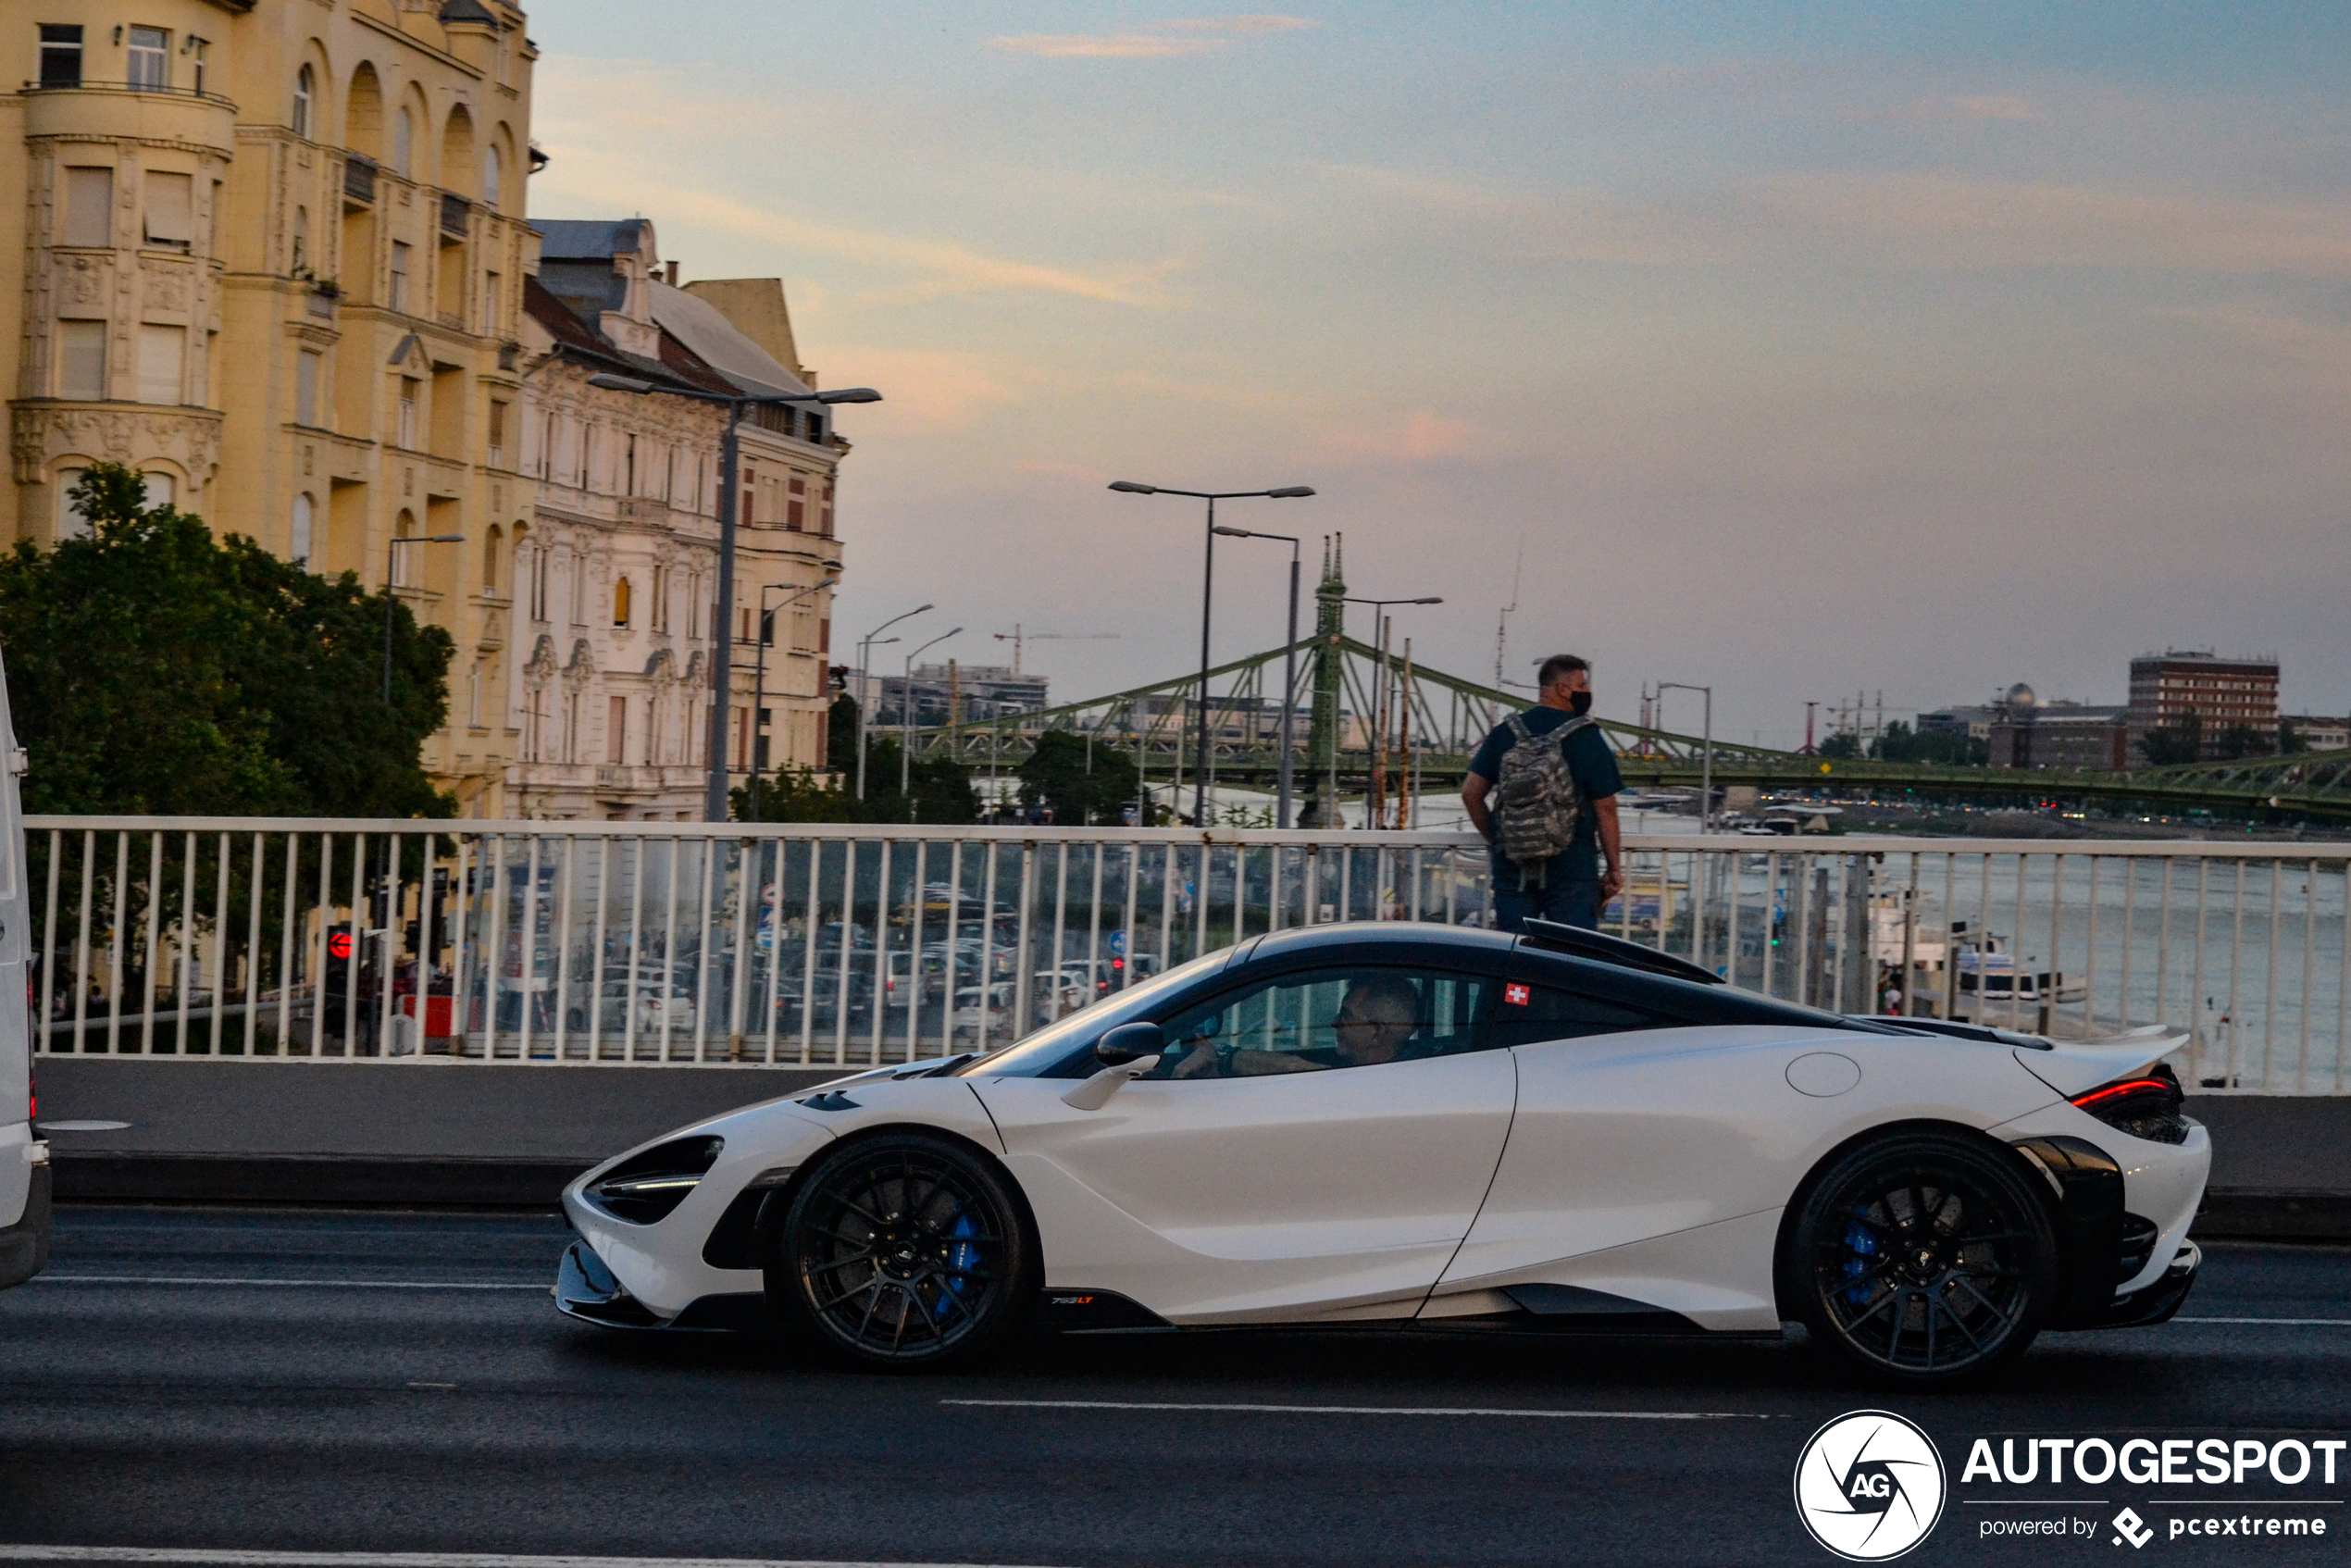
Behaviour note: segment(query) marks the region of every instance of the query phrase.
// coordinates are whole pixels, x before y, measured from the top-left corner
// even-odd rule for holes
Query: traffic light
[[[350,927],[346,925],[338,925],[329,927],[327,939],[327,955],[330,960],[335,962],[348,962],[354,950],[354,940]]]

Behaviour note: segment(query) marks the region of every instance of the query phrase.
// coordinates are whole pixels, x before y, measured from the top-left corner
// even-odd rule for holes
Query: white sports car
[[[1422,925],[1337,925],[1262,936],[1171,970],[995,1052],[879,1069],[687,1127],[593,1169],[564,1194],[575,1230],[555,1289],[562,1311],[611,1327],[781,1327],[868,1367],[938,1367],[983,1354],[1041,1312],[1064,1328],[1312,1325],[1778,1336],[1788,1318],[1866,1369],[1907,1384],[1939,1384],[2013,1359],[2041,1331],[2157,1324],[2178,1311],[2200,1260],[2186,1234],[2207,1182],[2210,1145],[2160,1058],[2181,1041],[2158,1030],[2082,1044],[1934,1022],[1829,1015],[1732,989],[1681,961],[1600,935],[1541,923],[1525,937]]]

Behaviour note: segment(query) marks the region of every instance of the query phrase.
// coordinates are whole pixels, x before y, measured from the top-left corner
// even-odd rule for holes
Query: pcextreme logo
[[[1898,1558],[1927,1537],[1943,1513],[1947,1490],[1947,1476],[1938,1450],[1920,1426],[1890,1412],[1869,1410],[1846,1413],[1825,1424],[1807,1441],[1796,1466],[1794,1487],[1797,1515],[1810,1534],[1825,1549],[1847,1561],[1872,1562]]]

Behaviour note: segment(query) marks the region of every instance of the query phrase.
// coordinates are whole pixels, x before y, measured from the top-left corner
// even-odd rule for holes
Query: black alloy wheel
[[[2059,1250],[2047,1206],[2005,1154],[1960,1135],[1928,1132],[1892,1135],[1855,1149],[1822,1175],[1797,1213],[1782,1265],[1784,1296],[1814,1338],[1883,1381],[1931,1388],[1980,1375],[2021,1355],[2045,1322],[2058,1288]]]
[[[829,1153],[800,1185],[782,1221],[766,1275],[768,1299],[834,1353],[858,1366],[889,1371],[932,1370],[972,1360],[999,1344],[1030,1316],[1039,1296],[1036,1249],[1016,1200],[990,1164],[948,1139],[916,1133],[893,1133],[856,1141]]]

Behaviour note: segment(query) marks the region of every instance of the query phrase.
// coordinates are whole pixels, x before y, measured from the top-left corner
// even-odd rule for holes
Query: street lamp
[[[713,695],[708,735],[708,775],[705,796],[705,821],[723,822],[728,815],[728,766],[725,742],[729,703],[740,450],[739,422],[749,408],[811,403],[826,405],[880,402],[883,394],[867,387],[803,393],[721,393],[606,373],[589,377],[590,386],[642,395],[658,392],[716,404],[728,410],[720,447],[719,523],[720,536],[715,612],[714,620]]]
[[[1710,731],[1711,688],[1708,686],[1673,682],[1660,682],[1657,689],[1660,695],[1666,689],[1687,690],[1702,693],[1704,698],[1703,740],[1700,826],[1702,834],[1710,828],[1711,799],[1711,770],[1712,752]],[[1656,728],[1663,729],[1661,711]]]
[[[898,638],[879,639],[879,633],[899,622],[935,608],[935,604],[927,603],[886,620],[860,640],[859,676],[861,682],[869,678],[870,648],[897,641]],[[858,703],[857,744],[858,748],[856,791],[859,800],[865,798],[866,752],[868,747],[866,704],[861,700]]]
[[[911,783],[912,696],[911,673],[915,658],[932,647],[959,634],[964,628],[959,626],[912,651],[905,658],[902,687],[902,798],[909,794]],[[908,806],[911,822],[913,807],[910,800]]]
[[[1202,628],[1200,692],[1199,749],[1195,758],[1195,826],[1206,827],[1206,794],[1210,741],[1208,711],[1211,616],[1216,501],[1247,498],[1291,499],[1311,497],[1316,493],[1310,486],[1296,486],[1241,492],[1200,492],[1122,480],[1112,482],[1108,488],[1115,492],[1144,495],[1167,494],[1204,500],[1207,504],[1202,610]]]
[[[1212,531],[1229,537],[1263,539],[1292,543],[1288,585],[1288,612],[1284,689],[1277,773],[1277,826],[1285,830],[1292,827],[1292,749],[1296,698],[1295,675],[1300,574],[1300,538],[1217,525]]]
[[[394,585],[398,577],[397,551],[402,546],[432,542],[463,542],[466,537],[460,533],[431,536],[393,537],[389,542],[387,552],[387,577],[385,586],[384,645],[382,688],[382,703],[388,708],[392,703]]]
[[[815,584],[794,591],[771,610],[765,602],[767,594],[785,586],[777,584],[762,584],[760,593],[760,612],[757,622],[757,660],[752,728],[749,800],[751,820],[758,821],[762,755],[757,742],[761,739],[765,648],[772,643],[773,615],[809,594],[836,586],[840,579],[836,571]]]

